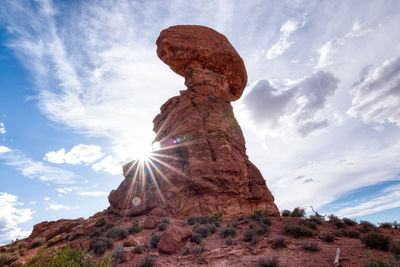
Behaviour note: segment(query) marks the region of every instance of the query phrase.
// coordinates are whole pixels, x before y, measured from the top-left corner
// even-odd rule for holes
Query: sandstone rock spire
[[[112,191],[109,196],[110,206],[108,211],[122,215],[135,215],[162,212],[181,219],[191,215],[206,215],[219,210],[228,215],[246,214],[257,209],[267,210],[270,215],[279,215],[274,199],[258,169],[250,162],[246,153],[245,141],[240,127],[234,116],[230,102],[239,99],[247,82],[246,70],[242,59],[225,36],[207,27],[191,25],[179,25],[163,30],[157,40],[157,56],[174,71],[185,78],[186,90],[180,91],[180,95],[170,99],[161,107],[161,111],[153,121],[156,134],[155,143],[157,147],[149,162],[132,161],[123,167],[125,179],[117,189]]]

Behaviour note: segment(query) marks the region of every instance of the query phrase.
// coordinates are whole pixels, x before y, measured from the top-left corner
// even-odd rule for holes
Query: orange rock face
[[[153,121],[156,134],[155,145],[156,149],[153,153],[151,161],[147,163],[135,161],[124,166],[125,179],[117,189],[112,191],[109,196],[110,205],[109,212],[124,215],[137,215],[156,211],[160,217],[160,210],[177,218],[184,218],[191,215],[207,215],[217,211],[223,211],[225,215],[247,214],[257,209],[267,210],[270,215],[280,215],[274,202],[274,198],[268,189],[264,179],[258,169],[250,162],[246,153],[245,141],[240,127],[234,116],[230,102],[240,97],[247,80],[246,72],[243,61],[229,42],[224,36],[209,28],[201,26],[174,26],[162,31],[157,41],[157,54],[172,70],[185,77],[185,83],[188,88],[169,100],[161,107],[161,111]]]

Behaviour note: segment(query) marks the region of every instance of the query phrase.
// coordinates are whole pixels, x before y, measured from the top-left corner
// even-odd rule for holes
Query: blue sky
[[[296,206],[312,207],[322,213],[329,213],[377,222],[400,220],[400,39],[400,1],[394,1],[336,1],[190,1],[145,1],[55,1],[47,0],[25,1],[2,1],[0,11],[0,243],[27,236],[35,223],[63,218],[87,217],[108,207],[107,194],[122,181],[121,164],[148,152],[153,137],[152,121],[165,101],[184,88],[183,80],[157,58],[155,40],[162,29],[175,24],[196,24],[209,26],[226,35],[245,61],[249,79],[245,92],[240,100],[233,103],[235,114],[244,131],[249,157],[263,173],[280,209],[290,209]]]

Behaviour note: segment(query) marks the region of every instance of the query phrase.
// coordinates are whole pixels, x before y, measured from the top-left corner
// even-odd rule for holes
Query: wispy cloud
[[[47,209],[56,210],[65,210],[78,209],[79,207],[79,205],[73,206],[57,204],[50,203]]]
[[[91,163],[101,158],[104,155],[101,151],[101,147],[93,145],[88,145],[80,144],[75,146],[68,152],[63,148],[59,150],[46,153],[44,159],[52,163],[61,163],[76,164],[87,163],[85,164]]]
[[[30,158],[19,150],[12,150],[4,146],[0,146],[0,159],[7,165],[13,167],[21,172],[23,176],[32,179],[37,179],[43,182],[48,182],[58,184],[64,184],[85,183],[88,181],[84,178],[79,176],[69,171],[58,168],[45,165],[42,161],[36,161]]]
[[[83,196],[88,196],[97,197],[108,196],[109,194],[108,192],[100,191],[81,191],[83,192],[78,192],[78,195]]]
[[[19,224],[26,222],[32,219],[33,210],[26,208],[20,208],[23,204],[18,201],[18,197],[4,192],[0,192],[0,245],[7,243],[18,238],[22,238],[26,237],[29,233],[28,231],[23,231],[19,226]]]
[[[7,131],[6,130],[5,126],[3,122],[0,122],[0,134],[6,134]]]

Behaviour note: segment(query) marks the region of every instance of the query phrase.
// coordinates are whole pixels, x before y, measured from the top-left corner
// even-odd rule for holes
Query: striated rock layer
[[[218,211],[223,211],[225,215],[247,214],[256,209],[266,210],[271,215],[279,215],[274,199],[258,169],[250,162],[246,153],[245,141],[240,127],[234,116],[230,101],[236,100],[241,96],[247,81],[247,76],[243,61],[224,35],[206,27],[188,25],[186,26],[174,26],[162,31],[157,41],[157,55],[174,71],[184,77],[187,90],[180,91],[180,95],[168,100],[161,108],[161,113],[157,115],[153,121],[156,134],[152,159],[148,162],[133,161],[124,166],[125,179],[116,190],[112,191],[109,196],[110,206],[108,212],[131,216],[147,213],[157,214],[163,213],[179,218],[183,218],[192,215],[205,215]]]

